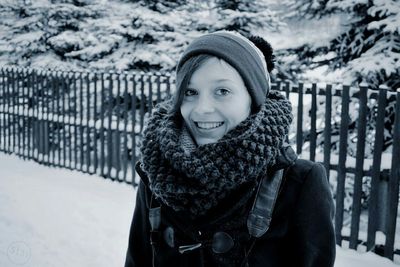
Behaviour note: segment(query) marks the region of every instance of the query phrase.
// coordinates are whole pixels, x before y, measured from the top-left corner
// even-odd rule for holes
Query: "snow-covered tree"
[[[237,31],[247,35],[256,33],[267,30],[272,31],[277,31],[285,25],[276,12],[272,10],[267,2],[258,0],[256,1],[236,0],[232,1],[224,0],[216,0],[214,6],[218,15],[218,24],[214,26],[217,30],[222,29]]]
[[[50,1],[46,0],[32,1],[4,1],[0,1],[0,12],[2,16],[0,23],[0,65],[6,65],[38,67],[48,69],[79,70],[170,70],[174,67],[183,47],[193,36],[186,33],[180,25],[185,23],[183,14],[184,10],[175,10],[170,8],[161,12],[144,7],[142,2],[135,3],[116,1],[90,0],[66,0]],[[169,8],[164,3],[162,7]]]
[[[283,76],[298,77],[302,79],[307,79],[308,71],[324,68],[329,72],[338,71],[343,80],[351,83],[356,86],[362,82],[366,82],[370,88],[378,89],[380,85],[387,85],[392,91],[400,87],[400,0],[303,0],[299,1],[287,0],[287,16],[300,18],[315,19],[325,18],[334,14],[340,14],[346,22],[340,33],[324,44],[319,44],[308,43],[299,47],[288,49],[282,53],[281,66],[287,66],[289,71]],[[365,145],[365,158],[372,158],[375,133],[376,129],[377,101],[369,98],[367,113],[367,121]],[[354,157],[358,138],[357,129],[358,125],[359,101],[352,98],[350,104],[347,150],[349,157]],[[394,113],[394,99],[388,101],[385,117],[384,142],[382,149],[390,154],[393,137]],[[332,153],[338,153],[339,138],[339,129],[340,125],[333,122],[332,127],[333,140]],[[353,179],[347,179],[346,192],[347,210],[351,209],[352,203]],[[340,117],[341,107],[341,102],[333,101],[333,117]],[[363,184],[363,203],[367,203],[370,186]],[[322,102],[320,110],[324,111],[324,102]],[[319,136],[322,145],[324,141],[323,136]]]
[[[320,18],[339,13],[346,18],[347,24],[342,32],[324,46],[309,44],[296,48],[290,49],[289,53],[297,55],[287,61],[295,64],[294,71],[303,72],[310,68],[314,69],[324,65],[330,67],[328,71],[339,69],[345,79],[357,83],[364,81],[377,89],[380,84],[385,84],[394,90],[400,86],[400,0],[347,0],[343,1],[333,0],[307,0],[297,1],[287,0],[286,3],[289,9],[288,16],[296,15],[300,17],[313,18]]]

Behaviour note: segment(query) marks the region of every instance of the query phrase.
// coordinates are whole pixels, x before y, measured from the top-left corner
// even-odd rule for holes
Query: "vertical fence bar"
[[[73,113],[74,119],[74,140],[73,144],[74,158],[74,169],[77,169],[78,163],[78,102],[77,83],[77,76],[76,72],[74,72],[72,73],[73,83],[73,87],[74,107]]]
[[[343,86],[342,95],[341,123],[340,127],[339,156],[338,166],[337,183],[336,206],[335,228],[336,234],[336,241],[338,245],[341,245],[342,237],[341,232],[343,224],[343,216],[344,204],[345,190],[346,168],[347,146],[348,129],[349,119],[349,103],[350,99],[349,92],[350,89],[349,86]]]
[[[111,177],[112,161],[112,116],[113,102],[112,104],[113,96],[113,80],[112,73],[109,73],[109,83],[108,110],[108,121],[107,142],[107,177],[112,179],[113,181],[115,177]]]
[[[13,68],[11,69],[12,91],[12,104],[11,108],[12,112],[12,141],[13,139],[12,146],[12,152],[16,152],[15,145],[16,147],[16,125],[15,120],[16,122],[15,104],[16,100],[16,96],[15,91],[16,93],[15,82],[15,69]]]
[[[128,117],[128,103],[130,99],[128,97],[128,78],[126,73],[124,76],[124,98],[123,96],[124,102],[123,116],[124,120],[124,130],[123,128],[124,135],[123,133],[124,138],[123,143],[123,171],[123,178],[124,182],[127,182],[126,178],[127,174],[128,160],[128,147],[127,143],[128,135],[127,131]]]
[[[46,150],[45,148],[46,154],[45,158],[46,160],[46,164],[49,165],[50,159],[50,155],[49,155],[51,150],[50,137],[52,131],[50,131],[49,110],[48,111],[50,91],[48,85],[48,77],[44,71],[42,71],[41,74],[42,78],[41,79],[42,96],[43,96],[42,104],[43,122],[44,131],[43,132],[47,135],[43,134],[43,135],[45,139],[43,143],[46,144]]]
[[[20,132],[21,134],[20,128],[20,124],[21,116],[19,111],[20,111],[20,86],[20,70],[18,69],[16,69],[16,81],[15,79],[16,87],[16,95],[15,93],[16,101],[16,146],[16,153],[19,157],[21,154],[21,141]]]
[[[49,165],[50,142],[50,138],[51,132],[49,128],[50,123],[48,118],[49,118],[47,106],[49,101],[48,96],[49,98],[49,92],[47,84],[47,76],[46,74],[43,70],[41,73],[41,79],[42,109],[41,108],[42,112],[43,137],[44,151],[43,158],[46,165]]]
[[[281,87],[281,82],[282,81],[278,80],[277,79],[276,84],[274,88],[273,83],[271,83],[272,87],[271,85],[271,90],[283,91]]]
[[[91,158],[90,154],[91,150],[91,140],[90,136],[91,132],[90,126],[91,116],[91,111],[90,113],[91,108],[90,97],[91,99],[90,92],[90,85],[89,72],[85,73],[86,91],[86,141],[86,172],[90,174]]]
[[[131,147],[131,160],[132,180],[132,185],[136,187],[136,181],[135,177],[136,177],[135,171],[136,157],[136,121],[137,123],[136,116],[136,75],[133,75],[131,78],[133,84],[132,85],[133,89],[132,94],[132,101],[131,99],[132,104],[131,107],[132,115],[131,126],[132,124],[131,135],[132,144]]]
[[[66,148],[67,150],[66,141],[66,131],[67,127],[66,120],[66,110],[65,106],[66,104],[65,97],[66,99],[67,90],[66,77],[65,72],[61,72],[59,76],[60,81],[62,86],[61,87],[61,98],[62,108],[61,112],[62,112],[61,116],[59,116],[59,119],[60,127],[62,131],[62,145],[60,146],[60,150],[62,150],[62,158],[63,156],[62,163],[63,167],[66,167]]]
[[[144,97],[145,99],[144,92],[144,80],[143,73],[141,73],[140,76],[140,88],[141,92],[140,103],[140,131],[142,132],[144,125],[144,113],[145,113],[144,109],[145,104]]]
[[[37,146],[38,154],[37,159],[39,163],[43,163],[44,140],[43,132],[44,132],[42,112],[42,104],[41,106],[42,98],[43,86],[41,82],[42,80],[42,72],[43,71],[39,70],[36,73],[36,81],[35,83],[37,87],[36,96],[37,94],[37,112],[38,110],[37,117],[37,126],[36,124],[37,130],[37,137],[36,135],[37,142]]]
[[[79,108],[79,118],[80,116],[79,125],[79,130],[80,150],[80,168],[79,168],[83,173],[84,169],[84,163],[85,165],[84,158],[84,129],[83,124],[84,116],[83,118],[84,113],[83,102],[84,101],[83,94],[83,81],[82,72],[80,72],[78,78],[79,76]]]
[[[9,98],[8,82],[7,75],[7,69],[2,68],[3,83],[4,81],[3,87],[4,93],[3,102],[4,106],[3,107],[3,116],[4,120],[3,125],[3,141],[4,139],[3,145],[4,151],[8,153],[8,134],[9,122],[8,118]]]
[[[57,131],[57,139],[58,143],[57,152],[57,167],[61,167],[61,160],[62,156],[61,151],[62,153],[61,136],[61,132],[62,124],[60,123],[61,111],[62,107],[61,109],[62,94],[61,90],[62,86],[60,83],[60,71],[56,71],[55,75],[56,79],[56,95],[57,99],[56,104],[56,115],[57,121],[56,119]]]
[[[7,152],[10,153],[11,153],[11,104],[12,106],[11,100],[12,102],[11,97],[12,95],[10,83],[11,77],[9,68],[6,69],[7,85]]]
[[[396,230],[396,222],[398,209],[399,193],[400,166],[400,100],[400,88],[397,89],[396,98],[395,119],[394,123],[393,142],[392,157],[390,177],[389,176],[388,201],[389,205],[387,217],[386,232],[386,240],[384,252],[384,256],[392,260],[393,260],[393,255],[395,238]]]
[[[34,159],[37,160],[39,159],[39,122],[38,118],[39,114],[39,94],[38,77],[38,73],[35,69],[33,72],[34,77],[33,75],[34,92],[33,90],[34,98],[34,143],[36,144],[34,150]]]
[[[0,125],[0,137],[1,147],[0,145],[1,151],[5,152],[5,135],[4,131],[6,127],[5,126],[5,109],[6,105],[5,101],[6,101],[5,81],[4,73],[4,67],[0,68],[1,82],[1,84],[0,91],[1,89],[0,105],[1,124]]]
[[[171,87],[170,89],[171,85],[171,81],[172,83],[171,79],[171,75],[169,73],[165,76],[167,77],[166,82],[167,82],[166,87],[167,96],[169,97],[171,94]]]
[[[4,147],[5,141],[5,137],[4,133],[5,125],[5,115],[4,117],[5,101],[6,97],[5,92],[4,69],[2,68],[0,68],[0,79],[1,77],[0,84],[0,117],[1,115],[0,122],[0,149],[1,151],[5,151],[5,145]]]
[[[67,99],[68,109],[67,108],[68,126],[68,162],[69,160],[68,168],[72,170],[72,164],[73,160],[72,155],[73,148],[72,146],[73,136],[72,138],[73,132],[73,126],[75,123],[74,116],[72,116],[73,112],[73,106],[72,93],[73,89],[72,78],[72,73],[68,72],[66,76],[67,77],[68,85],[68,91],[66,95]]]
[[[381,159],[383,147],[384,135],[384,123],[386,103],[387,91],[388,87],[380,87],[379,91],[378,102],[378,108],[376,120],[373,159],[371,179],[371,186],[370,197],[368,203],[368,224],[367,247],[368,252],[374,247],[379,217],[377,204],[378,202],[379,185],[381,168]]]
[[[7,79],[7,152],[10,153],[11,153],[11,104],[12,106],[11,100],[12,94],[10,86],[10,79],[11,81],[10,74],[10,69],[8,68],[6,69],[7,75],[6,73]]]
[[[18,144],[19,150],[19,156],[23,158],[24,160],[24,133],[25,129],[24,120],[24,106],[25,102],[24,93],[25,88],[24,87],[24,82],[23,69],[19,68],[17,74],[17,84],[18,100],[19,98],[18,105],[18,110],[19,118],[18,122],[19,136],[19,140]]]
[[[9,96],[8,85],[7,72],[7,68],[3,68],[2,71],[3,78],[4,84],[3,86],[4,90],[4,106],[3,110],[4,122],[3,135],[4,133],[4,151],[8,153],[8,118]]]
[[[311,106],[311,120],[310,139],[310,159],[311,161],[315,161],[316,146],[316,141],[317,137],[316,130],[317,110],[317,87],[315,83],[312,84],[311,93],[311,99],[312,97]]]
[[[51,162],[53,166],[56,166],[56,158],[57,144],[56,135],[55,131],[57,130],[57,125],[56,121],[57,117],[56,103],[57,99],[56,82],[55,72],[51,72],[49,77],[51,81],[52,82],[48,84],[51,86],[52,97],[51,110],[51,115],[52,113],[51,120],[51,126],[50,128],[52,132],[52,143],[53,147],[50,154],[51,156]]]
[[[326,88],[325,101],[325,118],[324,139],[324,166],[327,172],[327,178],[329,182],[330,176],[330,163],[331,141],[331,127],[332,105],[332,85],[328,84],[327,84]]]
[[[116,179],[119,180],[120,178],[121,163],[121,159],[120,130],[120,119],[121,113],[120,115],[121,107],[121,103],[120,99],[121,93],[121,75],[117,74],[117,85],[116,106],[116,122],[115,139],[113,143],[114,143],[114,150],[116,154],[115,156],[116,160],[114,158],[114,164],[113,164],[116,170]]]
[[[298,89],[298,95],[297,122],[296,144],[296,153],[300,155],[302,153],[303,137],[303,111],[303,83],[300,83]]]
[[[366,127],[367,105],[367,100],[368,84],[360,84],[360,89],[359,102],[360,104],[357,129],[357,147],[356,156],[355,177],[353,199],[351,227],[350,240],[349,248],[356,249],[358,243],[359,227],[361,211],[361,198],[362,190],[363,170],[365,150]]]
[[[157,103],[160,103],[161,101],[161,91],[160,86],[161,88],[160,77],[160,73],[157,73],[156,76],[156,82],[157,98]]]
[[[28,107],[28,119],[27,140],[27,147],[28,151],[27,155],[28,159],[32,159],[33,149],[33,99],[33,95],[32,90],[33,86],[32,77],[32,71],[31,69],[26,71],[27,75],[27,87]]]
[[[146,75],[147,80],[148,84],[148,91],[149,89],[148,96],[148,114],[152,114],[151,113],[153,106],[152,100],[153,96],[153,84],[152,84],[154,76]]]
[[[100,124],[101,122],[100,129],[100,156],[100,176],[105,177],[104,167],[105,165],[105,135],[104,131],[105,105],[105,90],[104,77],[104,73],[101,73],[101,99],[100,118]]]
[[[42,114],[43,133],[47,133],[42,135],[44,136],[43,144],[46,144],[45,152],[47,153],[45,158],[46,160],[46,165],[50,165],[50,152],[52,148],[50,141],[50,136],[52,132],[50,127],[51,125],[49,117],[50,117],[49,112],[49,108],[51,101],[51,88],[48,83],[49,78],[46,72],[42,70],[41,73],[41,77],[42,99]]]
[[[93,76],[94,84],[94,102],[93,109],[94,131],[93,135],[94,141],[93,139],[94,147],[94,168],[93,173],[97,173],[98,167],[98,146],[97,148],[98,143],[97,118],[98,120],[97,105],[98,105],[97,101],[98,85],[98,74],[96,73],[94,73],[94,78]]]
[[[286,83],[285,81],[285,94],[287,99],[289,99],[290,93],[291,88],[290,83],[288,80]]]
[[[22,153],[24,161],[26,158],[26,150],[27,152],[26,145],[26,130],[28,129],[27,122],[27,101],[28,99],[26,93],[27,84],[26,81],[27,76],[26,75],[26,69],[22,69],[21,71],[22,77],[22,97],[23,101],[22,106],[22,117],[23,115],[22,124],[22,149],[23,153]]]

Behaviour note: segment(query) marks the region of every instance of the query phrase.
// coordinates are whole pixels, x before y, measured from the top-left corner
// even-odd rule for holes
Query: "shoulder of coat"
[[[294,164],[290,167],[286,175],[287,177],[285,178],[290,179],[292,179],[300,183],[304,183],[305,180],[313,168],[321,164],[308,160],[301,159],[297,159]]]

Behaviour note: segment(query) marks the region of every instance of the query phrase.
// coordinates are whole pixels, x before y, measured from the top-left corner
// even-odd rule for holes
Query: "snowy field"
[[[135,200],[135,191],[131,186],[114,182],[98,177],[65,170],[45,167],[33,162],[25,161],[14,156],[0,153],[0,267],[26,266],[41,267],[67,266],[80,267],[94,266],[101,267],[123,266],[128,238],[129,228]],[[337,247],[336,267],[392,267],[399,266],[386,259],[371,253],[361,253]]]

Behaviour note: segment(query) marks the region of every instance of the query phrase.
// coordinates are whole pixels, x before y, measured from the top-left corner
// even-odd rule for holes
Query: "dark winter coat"
[[[274,267],[329,267],[334,265],[335,253],[335,238],[333,225],[334,205],[330,189],[323,166],[317,163],[300,159],[295,159],[293,151],[289,149],[279,159],[272,172],[278,169],[284,169],[284,174],[275,206],[269,230],[259,238],[250,237],[246,225],[247,218],[253,202],[241,199],[240,189],[217,207],[205,216],[194,221],[189,219],[185,214],[176,212],[155,200],[148,187],[148,179],[138,163],[137,171],[141,178],[130,233],[125,267],[168,266],[188,266],[192,267],[203,266],[209,267],[216,266],[240,266],[243,261],[247,262],[249,267],[259,267],[263,266]],[[229,234],[234,239],[234,246],[227,253],[214,253],[210,244],[213,236],[218,230]],[[158,231],[150,235],[149,212],[149,205],[153,207],[161,206],[161,223]],[[200,243],[204,244],[199,248],[180,254],[177,246]],[[154,244],[154,252],[150,243],[150,238]],[[171,229],[173,229],[173,238],[171,239]]]

